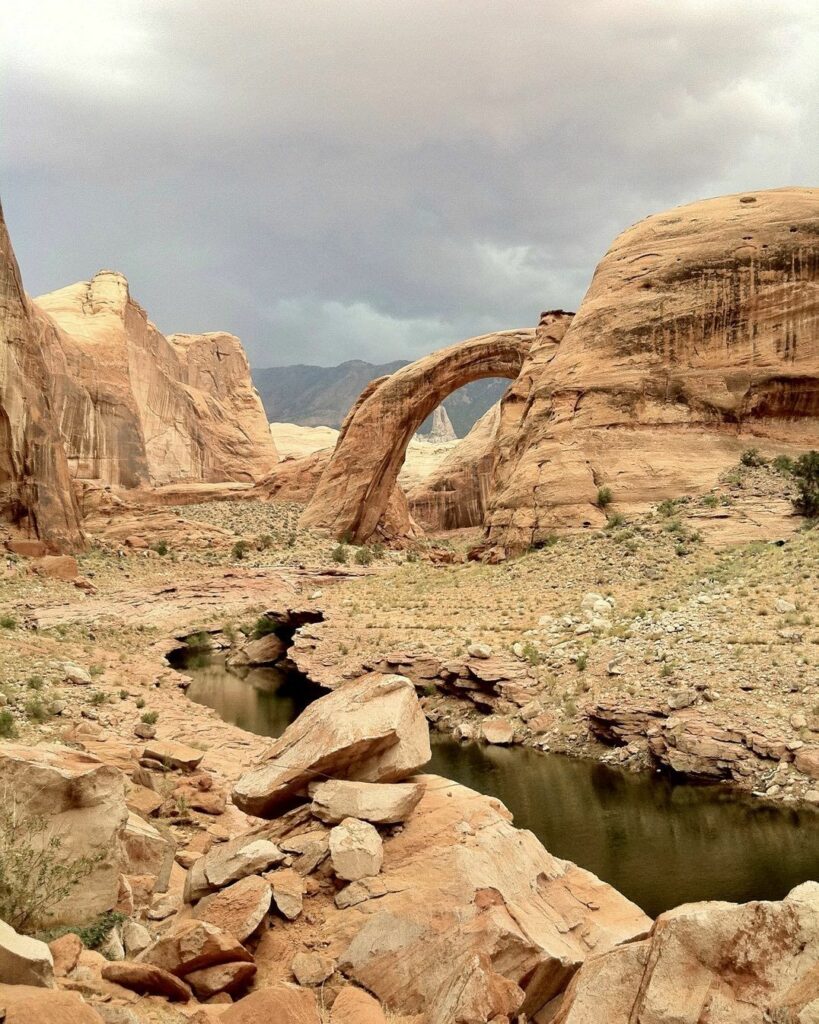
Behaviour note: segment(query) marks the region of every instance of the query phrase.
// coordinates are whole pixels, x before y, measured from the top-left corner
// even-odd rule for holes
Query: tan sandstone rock
[[[405,367],[386,378],[371,382],[346,420],[333,455],[302,518],[302,525],[326,530],[339,537],[347,533],[355,541],[365,541],[373,534],[392,494],[410,439],[426,418],[448,394],[464,384],[485,377],[517,377],[534,337],[533,330],[499,332],[453,345]]]
[[[181,978],[195,971],[225,963],[254,960],[252,956],[235,937],[204,921],[194,920],[183,920],[173,926],[139,957],[139,962],[154,965]]]
[[[338,995],[332,1007],[330,1015],[330,1024],[386,1024],[386,1018],[377,1000],[368,993],[352,986],[345,986]]]
[[[31,748],[16,744],[5,744],[0,750],[0,778],[7,794],[4,799],[14,799],[19,813],[48,819],[49,832],[36,841],[48,842],[52,834],[60,837],[60,855],[68,860],[89,856],[99,858],[91,873],[63,900],[47,911],[43,920],[51,924],[83,924],[116,905],[119,889],[119,849],[128,816],[125,800],[123,776],[117,769],[106,765],[93,756],[66,747],[46,746]]]
[[[118,962],[105,964],[102,969],[102,977],[106,980],[132,990],[140,994],[158,995],[174,1001],[189,1002],[191,995],[188,986],[166,970],[151,964],[141,963]]]
[[[422,786],[415,784],[383,784],[334,780],[312,784],[308,790],[312,799],[311,811],[314,816],[327,823],[337,823],[349,817],[377,824],[394,824],[404,821],[412,812],[420,800],[423,793]]]
[[[382,1004],[409,1013],[425,1013],[430,1024],[472,1024],[523,1011],[532,1016],[561,991],[585,957],[646,933],[652,923],[638,908],[587,871],[549,855],[531,833],[514,829],[507,810],[496,800],[478,794],[445,779],[423,775],[424,796],[399,833],[387,842],[383,867],[371,895],[361,882],[349,886],[360,890],[354,903],[326,918],[324,933],[331,943],[326,952],[338,960],[340,971],[375,995]]]
[[[54,991],[23,985],[0,984],[0,1010],[4,1011],[4,1024],[103,1024],[103,1018],[76,993],[72,992]]]
[[[253,980],[257,969],[255,964],[247,962],[238,962],[219,965],[194,972],[186,976],[186,981],[193,989],[198,998],[204,1000],[209,999],[221,993],[234,993],[246,987]]]
[[[50,384],[50,350],[57,348],[54,329],[38,312],[26,296],[3,216],[0,209],[0,412],[0,515],[13,521],[42,541],[52,550],[67,550],[82,546],[84,540],[80,524],[80,512],[73,492],[66,453],[60,442],[59,414],[52,399]]]
[[[631,1024],[635,1021],[650,1021],[654,1024],[719,1021],[759,1024],[768,1020],[808,1024],[819,1007],[819,977],[815,966],[819,960],[819,884],[810,881],[794,889],[783,901],[738,904],[707,902],[684,905],[659,916],[649,939],[596,955],[585,963],[570,984],[554,1024],[595,1024],[603,1018],[609,1024]]]
[[[341,823],[331,830],[329,841],[330,856],[334,872],[338,878],[348,881],[356,881],[379,873],[383,860],[383,844],[378,832],[371,823],[352,818],[345,818]]]
[[[48,945],[43,942],[25,935],[19,934],[9,925],[0,920],[0,984],[9,984],[51,988],[55,986],[53,957]]]
[[[219,1017],[220,1024],[300,1024],[321,1024],[316,999],[312,992],[294,985],[281,983],[252,993],[237,1002]]]
[[[239,778],[233,792],[234,803],[247,813],[265,817],[307,795],[308,787],[318,774],[373,782],[398,781],[412,774],[430,759],[428,727],[413,686],[406,678],[398,676],[367,677],[343,687],[312,703],[273,745],[263,761]]]
[[[257,875],[252,875],[238,881],[214,894],[204,897],[193,910],[194,917],[212,924],[243,942],[256,930],[270,909],[272,893],[270,883]]]
[[[598,265],[581,307],[549,359],[526,363],[516,384],[517,425],[500,431],[501,450],[487,516],[490,541],[516,549],[545,542],[554,527],[604,523],[605,515],[596,505],[598,487],[609,486],[617,508],[638,510],[663,499],[707,490],[749,444],[780,453],[819,447],[819,333],[817,329],[817,234],[819,190],[784,188],[705,200],[650,216],[621,234]]]

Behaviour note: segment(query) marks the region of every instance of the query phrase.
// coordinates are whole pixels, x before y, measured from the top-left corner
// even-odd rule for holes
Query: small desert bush
[[[793,474],[798,490],[798,494],[794,502],[795,509],[798,513],[811,519],[819,517],[819,451],[813,450],[800,456],[793,465]]]
[[[346,544],[340,542],[333,550],[331,556],[333,561],[339,564],[347,564],[348,560],[348,552]]]
[[[7,708],[0,710],[0,738],[5,739],[15,739],[18,735],[14,716]]]
[[[169,551],[169,546],[165,540],[161,539],[150,545],[150,549],[156,552],[158,555],[163,556],[167,555]]]
[[[368,547],[361,547],[357,549],[355,556],[355,561],[357,565],[370,566],[373,560],[373,555]]]
[[[751,447],[743,451],[740,457],[740,462],[742,466],[749,467],[758,467],[767,465],[767,461],[759,452],[757,448]]]
[[[0,918],[18,931],[28,933],[47,916],[48,912],[70,895],[102,860],[103,853],[67,860],[64,855],[62,838],[54,832],[46,816],[28,814],[15,800],[12,794],[6,792],[0,806]]]
[[[613,499],[612,491],[608,486],[602,486],[597,490],[596,503],[599,508],[604,509],[610,505]]]

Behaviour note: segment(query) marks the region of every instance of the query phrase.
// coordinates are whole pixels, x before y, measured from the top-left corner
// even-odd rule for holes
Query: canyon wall
[[[646,218],[617,238],[597,268],[587,294],[561,342],[528,363],[511,390],[517,395],[504,404],[519,419],[514,429],[500,429],[501,447],[486,520],[490,541],[512,550],[543,542],[554,527],[601,524],[606,518],[596,504],[598,487],[610,487],[616,507],[641,508],[659,500],[708,489],[748,445],[788,454],[819,446],[819,190],[788,188],[706,200]]]
[[[277,459],[260,400],[252,385],[247,360],[239,340],[228,333],[163,336],[129,294],[128,281],[120,274],[101,270],[91,281],[79,283],[35,299],[36,308],[55,326],[58,351],[52,353],[54,401],[73,477],[81,479],[95,478],[122,487],[161,485],[178,481],[255,481],[265,476]]]
[[[53,344],[53,333],[49,324],[37,316],[24,292],[19,270],[0,209],[0,514],[41,538],[55,551],[81,546],[83,541],[78,507],[72,490],[67,462],[50,393],[48,364],[44,354]]]

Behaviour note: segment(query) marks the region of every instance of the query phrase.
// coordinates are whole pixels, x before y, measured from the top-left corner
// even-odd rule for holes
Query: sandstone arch
[[[332,457],[302,518],[302,525],[327,530],[340,537],[347,535],[354,541],[363,542],[371,536],[386,508],[412,435],[426,418],[448,395],[471,381],[489,377],[517,378],[536,335],[533,328],[498,332],[467,340],[435,352],[368,386],[346,420]]]

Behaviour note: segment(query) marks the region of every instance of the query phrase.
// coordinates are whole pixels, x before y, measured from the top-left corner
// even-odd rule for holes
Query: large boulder
[[[272,895],[271,884],[256,874],[242,879],[216,893],[204,897],[195,907],[193,913],[196,918],[212,924],[243,942],[256,930],[270,909]]]
[[[91,755],[64,747],[50,746],[31,748],[16,744],[6,744],[0,750],[0,777],[7,792],[12,794],[19,814],[48,821],[47,831],[31,840],[39,849],[56,835],[61,842],[55,855],[61,860],[72,861],[87,857],[96,859],[93,868],[66,897],[39,914],[41,924],[83,924],[115,906],[118,894],[120,869],[120,845],[128,817],[122,773]]]
[[[3,1024],[103,1024],[103,1018],[76,993],[44,989],[22,985],[0,984],[0,1008]]]
[[[655,1024],[698,1024],[706,1021],[757,1024],[772,1020],[780,1024],[809,1024],[819,1018],[819,884],[811,881],[796,888],[783,901],[740,904],[707,902],[684,905],[659,916],[650,938],[596,954],[581,967],[568,988],[554,1024],[632,1024],[637,1021]]]
[[[379,875],[353,882],[336,895],[336,909],[326,913],[321,935],[329,943],[323,951],[349,979],[376,996],[385,1008],[405,1014],[425,1013],[428,1024],[479,1024],[525,1011],[530,1017],[561,992],[578,966],[591,954],[646,935],[652,923],[637,907],[592,874],[549,854],[531,833],[514,829],[509,812],[497,801],[442,778],[425,775],[412,780],[424,786],[423,798],[400,829],[384,841],[384,860]]]
[[[54,963],[51,950],[46,943],[25,935],[19,934],[9,925],[0,920],[0,984],[11,984],[50,988],[55,987],[54,974]]]
[[[141,994],[158,995],[173,1001],[188,1002],[191,996],[190,990],[185,983],[169,972],[154,965],[143,963],[118,962],[105,964],[102,968],[101,974],[104,979]]]
[[[230,962],[252,961],[253,957],[234,936],[207,922],[191,919],[178,921],[138,958],[140,962],[154,965],[181,978],[195,971]]]
[[[425,765],[431,756],[428,726],[412,683],[402,676],[371,676],[346,685],[311,704],[272,746],[262,762],[240,777],[233,791],[233,802],[246,813],[267,817],[308,795],[309,784],[321,776],[376,782],[400,781]]]
[[[289,1024],[321,1024],[316,998],[309,990],[293,985],[282,983],[254,992],[240,1000],[219,1016],[219,1024]]]
[[[417,784],[382,784],[337,780],[329,780],[311,785],[309,791],[312,798],[311,812],[314,816],[327,823],[337,823],[349,817],[377,824],[394,824],[402,822],[411,814],[423,795],[423,787]]]

